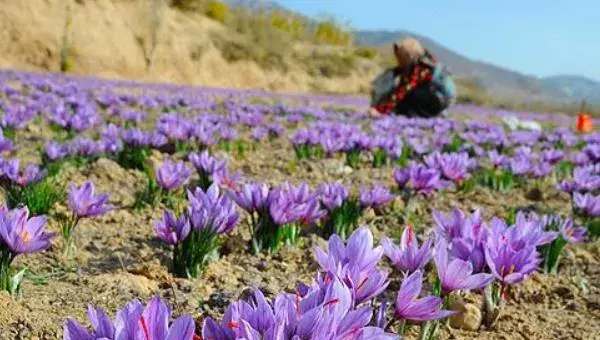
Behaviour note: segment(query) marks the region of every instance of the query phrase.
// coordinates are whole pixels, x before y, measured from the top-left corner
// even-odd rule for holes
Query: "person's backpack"
[[[446,107],[450,106],[454,101],[456,97],[456,86],[454,81],[450,72],[446,66],[438,62],[434,65],[434,69],[432,81],[433,84],[436,88],[439,99],[443,102]]]
[[[395,73],[393,67],[386,70],[372,81],[371,102],[371,106],[375,106],[383,99],[393,91],[396,85],[396,80]]]

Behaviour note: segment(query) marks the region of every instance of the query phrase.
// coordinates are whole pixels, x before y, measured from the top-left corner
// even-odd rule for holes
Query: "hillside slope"
[[[69,41],[69,72],[78,75],[94,75],[107,77],[190,84],[245,88],[249,87],[280,91],[306,92],[311,91],[357,93],[368,88],[369,80],[379,69],[364,59],[343,78],[309,74],[301,65],[290,63],[286,71],[261,68],[251,60],[228,61],[216,46],[220,39],[236,39],[243,42],[244,37],[200,14],[183,12],[164,6],[153,11],[153,0],[131,0],[125,1],[103,0],[88,1],[82,0],[73,1],[69,16],[65,0],[30,0],[26,1],[0,0],[0,67],[33,70],[60,71],[61,49],[66,24],[70,16]],[[154,13],[160,13],[161,23],[156,35],[157,43],[148,68],[146,62],[152,38],[152,22]]]

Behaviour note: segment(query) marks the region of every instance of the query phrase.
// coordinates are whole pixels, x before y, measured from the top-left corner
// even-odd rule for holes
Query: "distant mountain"
[[[583,98],[592,103],[600,103],[600,82],[595,81],[578,75],[555,75],[557,76],[546,77],[541,80],[546,90],[551,92],[560,97],[565,96],[575,100]]]
[[[600,103],[600,83],[578,76],[559,76],[544,78],[540,78],[523,74],[487,63],[471,59],[454,51],[427,37],[404,31],[356,31],[355,36],[356,43],[363,45],[377,46],[390,45],[395,41],[409,36],[418,39],[422,44],[447,65],[457,76],[466,77],[476,80],[493,96],[531,100],[539,100],[559,102],[572,102],[586,98],[593,103]]]

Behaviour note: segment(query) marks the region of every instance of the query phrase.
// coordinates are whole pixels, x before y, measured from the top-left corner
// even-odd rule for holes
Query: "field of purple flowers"
[[[600,133],[581,135],[572,132],[573,118],[566,115],[516,112],[456,105],[448,119],[367,118],[364,100],[359,98],[274,94],[252,91],[194,88],[2,71],[0,75],[0,185],[4,194],[0,209],[0,305],[0,339],[142,340],[321,339],[598,339],[600,326]],[[545,131],[510,131],[501,125],[501,118],[508,115],[541,121]]]

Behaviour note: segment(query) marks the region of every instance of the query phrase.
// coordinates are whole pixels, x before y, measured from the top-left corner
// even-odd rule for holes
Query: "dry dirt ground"
[[[26,266],[32,271],[25,280],[23,300],[17,301],[0,293],[0,339],[59,339],[62,335],[62,325],[68,316],[86,323],[85,309],[88,303],[107,309],[111,315],[134,297],[146,301],[156,293],[173,305],[176,314],[192,313],[199,325],[204,315],[220,316],[230,300],[240,297],[248,287],[259,287],[269,296],[284,289],[292,289],[297,281],[309,282],[318,268],[311,252],[314,246],[323,244],[324,240],[313,235],[306,237],[300,249],[286,249],[275,256],[251,255],[248,251],[248,223],[243,219],[236,232],[225,239],[220,260],[211,264],[201,278],[194,280],[174,279],[168,271],[170,254],[168,248],[153,237],[152,221],[160,216],[162,207],[132,210],[134,193],[145,185],[142,172],[125,170],[109,159],[100,159],[80,169],[71,166],[63,168],[60,175],[65,184],[71,181],[79,183],[89,179],[96,183],[99,191],[111,193],[111,202],[119,208],[100,218],[85,220],[76,230],[78,253],[76,260],[68,265],[61,263],[59,247],[31,256],[25,256],[17,261],[16,266]],[[442,339],[600,339],[600,243],[596,243],[568,249],[557,276],[535,275],[509,292],[509,303],[494,329],[472,332],[445,328]],[[362,183],[380,182],[392,186],[391,168],[373,169],[367,166],[353,171],[345,168],[342,159],[328,159],[302,163],[297,163],[286,137],[263,144],[240,159],[217,152],[218,157],[228,158],[233,169],[242,172],[245,177],[272,182],[305,180],[313,186],[325,180],[340,180],[356,189]],[[543,201],[528,202],[522,189],[504,195],[481,188],[469,193],[442,193],[427,201],[419,202],[418,217],[422,222],[419,228],[426,229],[431,227],[430,213],[433,208],[448,212],[454,206],[464,209],[483,208],[487,218],[494,214],[505,218],[508,207],[533,205],[568,214],[567,198],[561,195],[550,185],[542,185]],[[396,201],[385,215],[368,214],[361,223],[371,227],[377,239],[385,234],[397,237],[403,226],[401,201]],[[40,141],[40,128],[35,126],[18,136],[19,157],[34,160],[34,148]],[[396,272],[392,277],[392,288],[397,289],[400,276]],[[50,230],[58,231],[57,221],[50,218]],[[67,208],[58,204],[53,210],[59,212]],[[409,333],[408,338],[415,338],[415,333]]]

